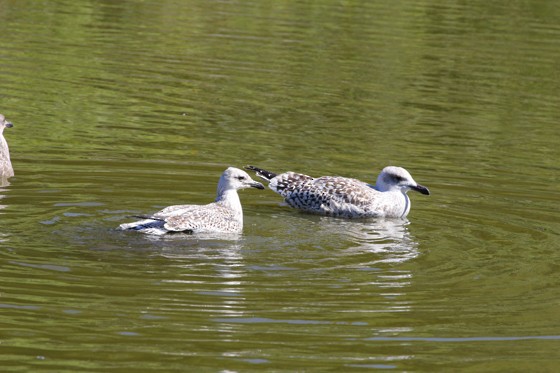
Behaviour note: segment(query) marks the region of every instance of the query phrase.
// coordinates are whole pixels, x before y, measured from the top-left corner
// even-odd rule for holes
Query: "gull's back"
[[[314,213],[330,216],[352,218],[381,217],[387,214],[386,201],[382,193],[374,189],[368,184],[356,179],[333,176],[324,176],[316,179],[306,175],[290,172],[275,176],[270,182],[269,187],[284,197],[287,204],[295,208]]]

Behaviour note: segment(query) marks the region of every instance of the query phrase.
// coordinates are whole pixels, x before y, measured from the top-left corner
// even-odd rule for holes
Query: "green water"
[[[554,372],[560,370],[560,231],[559,223],[560,9],[555,2],[323,1],[59,1],[0,0],[0,110],[15,126],[6,131],[16,175],[0,193],[0,364],[3,372],[109,372],[390,371]],[[183,238],[155,239],[114,229],[131,215],[149,213],[170,204],[212,202],[219,176],[226,167],[252,164],[278,172],[290,170],[316,175],[343,175],[373,182],[384,165],[405,166],[418,182],[431,188],[431,197],[411,193],[412,207],[408,221],[349,221],[305,215],[281,205],[273,191],[242,190],[245,230],[238,240]]]

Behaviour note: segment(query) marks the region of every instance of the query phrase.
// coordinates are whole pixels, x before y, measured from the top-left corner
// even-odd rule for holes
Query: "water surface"
[[[16,126],[6,131],[17,176],[0,189],[0,364],[5,372],[134,371],[138,372],[231,371],[557,371],[560,347],[558,184],[560,151],[558,147],[560,30],[560,9],[552,2],[351,2],[121,1],[0,1],[0,110]],[[224,168],[252,164],[275,171],[298,170],[313,175],[343,175],[373,182],[381,168],[390,164],[406,167],[418,182],[431,188],[431,197],[411,193],[412,209],[408,221],[348,221],[301,214],[280,204],[281,199],[271,191],[246,190],[240,193],[245,215],[245,230],[239,238],[188,237],[152,238],[114,230],[131,215],[148,213],[171,204],[212,202],[217,181]]]

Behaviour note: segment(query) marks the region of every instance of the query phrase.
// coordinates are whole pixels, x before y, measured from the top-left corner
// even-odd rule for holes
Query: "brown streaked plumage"
[[[410,200],[407,194],[408,190],[415,190],[423,194],[429,195],[429,189],[416,183],[410,174],[404,168],[392,166],[385,167],[379,175],[375,186],[366,183],[356,179],[334,176],[325,176],[317,178],[302,174],[291,172],[278,174],[253,166],[245,166],[246,169],[255,171],[258,176],[269,181],[269,188],[281,195],[289,206],[307,212],[336,217],[349,218],[405,218],[410,210]]]

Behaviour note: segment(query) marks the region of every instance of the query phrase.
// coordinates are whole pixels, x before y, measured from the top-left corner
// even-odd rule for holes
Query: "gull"
[[[4,137],[3,134],[4,129],[13,127],[13,124],[5,119],[4,115],[0,114],[0,179],[6,179],[10,177],[14,176],[14,171],[10,159],[9,148],[7,142]]]
[[[217,196],[214,202],[206,205],[175,205],[167,207],[149,216],[139,216],[142,220],[130,223],[126,223],[119,226],[121,230],[133,230],[148,234],[159,235],[182,232],[190,234],[209,233],[241,233],[243,226],[243,212],[237,190],[251,188],[264,189],[263,184],[255,181],[244,171],[230,166],[223,173],[220,178],[217,189]]]
[[[245,169],[255,171],[256,175],[269,182],[269,188],[281,195],[289,206],[307,212],[334,217],[349,218],[405,218],[409,212],[411,204],[407,192],[413,190],[425,195],[430,195],[428,188],[416,183],[408,171],[401,167],[387,166],[380,173],[374,186],[356,179],[337,176],[324,176],[317,178],[298,173],[288,172],[278,174],[253,166],[245,166]]]

